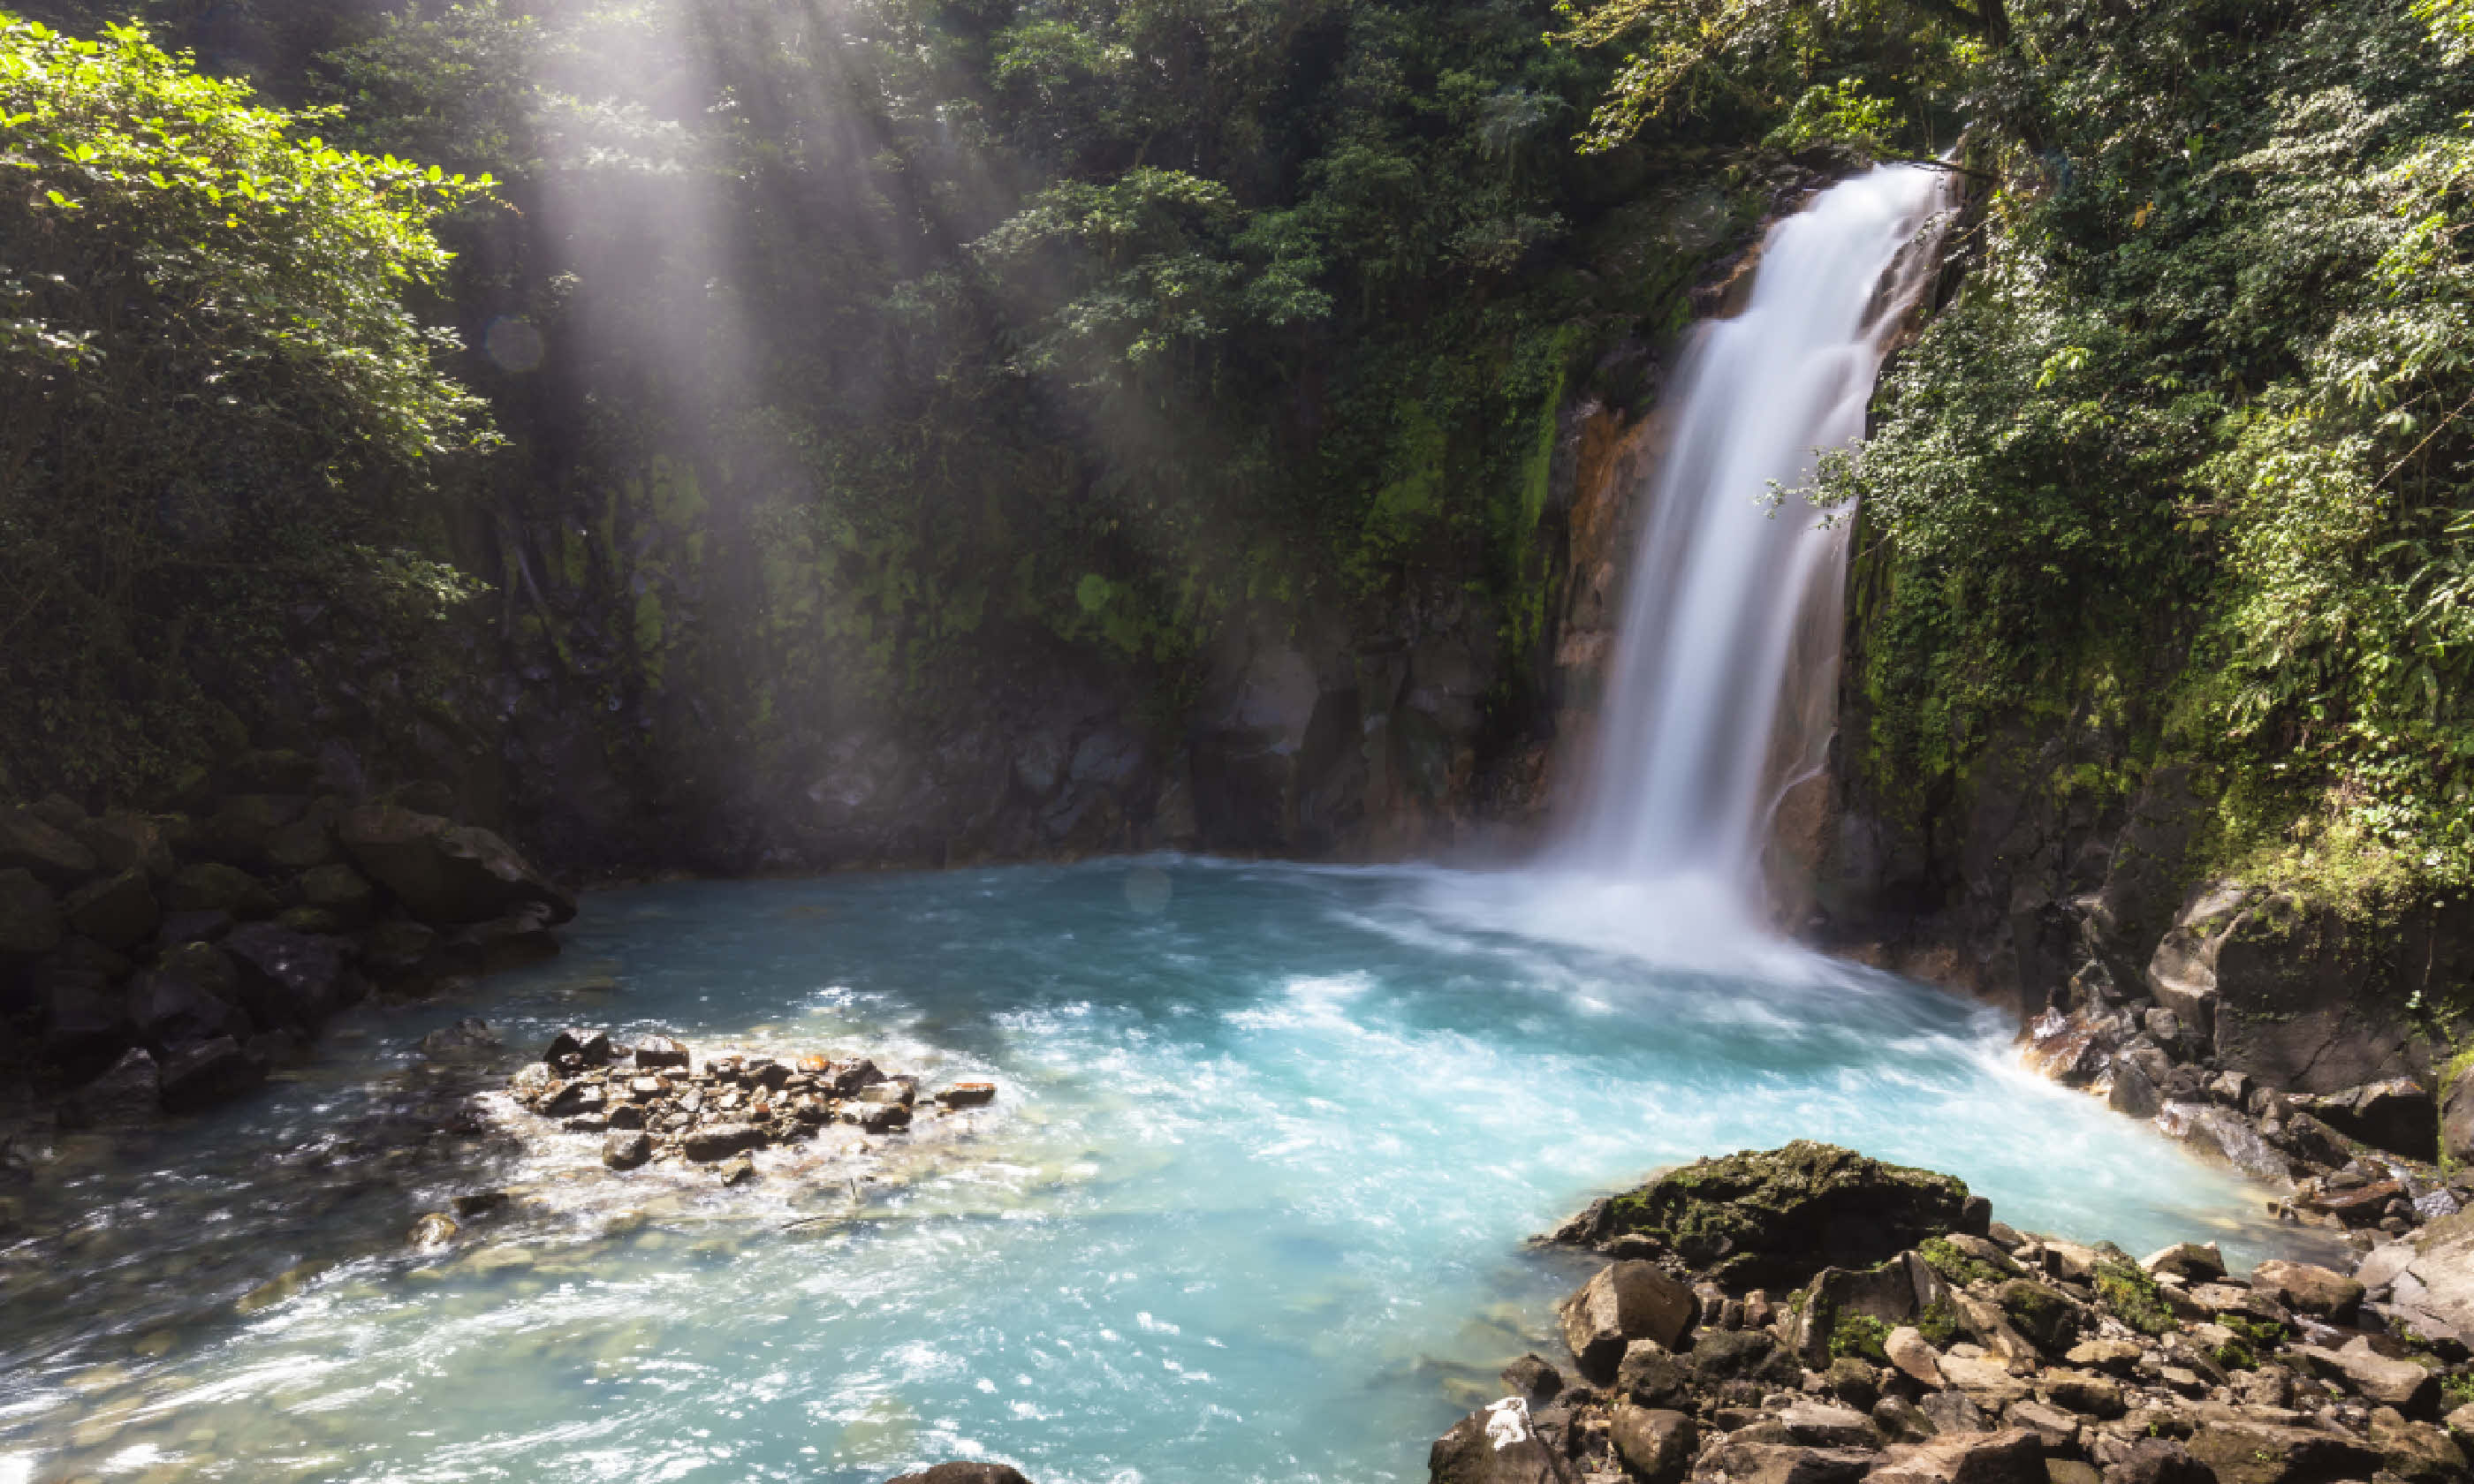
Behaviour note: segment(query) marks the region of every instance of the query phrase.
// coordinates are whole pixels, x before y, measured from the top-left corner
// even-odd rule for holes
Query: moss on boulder
[[[1982,1202],[1972,1202],[1964,1182],[1933,1171],[1886,1163],[1838,1146],[1800,1139],[1775,1150],[1741,1152],[1683,1166],[1605,1203],[1585,1234],[1594,1242],[1636,1232],[1657,1236],[1692,1266],[1726,1283],[1781,1289],[1799,1286],[1826,1266],[1866,1269],[1922,1241],[1956,1231],[1981,1234],[1988,1211]]]

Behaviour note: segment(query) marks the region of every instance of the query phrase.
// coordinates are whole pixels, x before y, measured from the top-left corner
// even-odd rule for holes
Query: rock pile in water
[[[0,1043],[67,1090],[58,1113],[67,1126],[100,1126],[191,1111],[249,1091],[339,1011],[377,989],[412,991],[555,955],[550,926],[572,918],[576,905],[496,834],[398,802],[361,802],[320,787],[319,764],[292,754],[253,754],[234,778],[248,790],[203,802],[197,814],[109,812],[97,817],[58,795],[22,809],[0,809]],[[411,796],[427,803],[444,790],[415,786]]]
[[[1567,1364],[1527,1355],[1502,1375],[1508,1395],[1464,1419],[1431,1448],[1434,1484],[2327,1484],[2345,1479],[2431,1484],[2469,1477],[2464,1448],[2474,1431],[2474,1366],[2455,1328],[2394,1324],[2370,1295],[2411,1280],[2449,1291],[2432,1302],[2474,1309],[2474,1213],[2439,1223],[2352,1277],[2309,1264],[2272,1260],[2236,1277],[2212,1245],[2181,1244],[2147,1257],[2010,1230],[1953,1179],[1805,1143],[1699,1162],[1589,1209],[1548,1238],[1613,1258],[1560,1306]]]
[[[573,1132],[604,1134],[604,1163],[615,1169],[632,1169],[660,1159],[724,1164],[725,1178],[734,1182],[753,1174],[743,1158],[759,1148],[808,1139],[825,1126],[837,1123],[882,1135],[909,1130],[921,1100],[918,1078],[883,1071],[871,1059],[805,1054],[789,1062],[734,1054],[713,1057],[691,1071],[690,1048],[673,1038],[654,1035],[623,1047],[600,1030],[565,1030],[511,1079],[510,1091],[520,1104]],[[934,1093],[932,1105],[943,1111],[984,1105],[996,1097],[994,1084],[962,1081]]]

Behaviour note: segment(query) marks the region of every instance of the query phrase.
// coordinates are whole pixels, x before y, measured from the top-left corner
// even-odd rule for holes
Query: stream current
[[[1813,1137],[1961,1175],[2012,1224],[2147,1248],[2214,1235],[2239,1262],[2277,1248],[2257,1192],[2100,1105],[2022,1072],[2001,1017],[1924,987],[1775,945],[1674,962],[1627,949],[1603,912],[1587,933],[1545,930],[1502,908],[1509,878],[1421,868],[1329,869],[1161,857],[932,874],[653,886],[591,896],[559,962],[488,982],[464,1001],[355,1011],[294,1081],[147,1143],[65,1136],[36,1150],[9,1187],[27,1223],[0,1251],[0,1479],[802,1480],[865,1484],[945,1456],[1003,1457],[1042,1484],[1423,1479],[1425,1441],[1498,1390],[1492,1372],[1526,1349],[1552,1354],[1551,1304],[1584,1270],[1521,1243],[1607,1188],[1697,1156]],[[482,1143],[360,1137],[435,1073],[415,1047],[424,1033],[477,1013],[504,1037],[492,1084],[568,1022],[680,1034],[699,1050],[857,1048],[930,1080],[993,1079],[999,1102],[885,1141],[857,1167],[765,1151],[757,1183],[724,1190],[706,1170],[601,1171],[597,1137],[551,1132],[521,1153],[455,1154]],[[405,1229],[456,1193],[496,1186],[517,1197],[439,1254],[408,1249]]]

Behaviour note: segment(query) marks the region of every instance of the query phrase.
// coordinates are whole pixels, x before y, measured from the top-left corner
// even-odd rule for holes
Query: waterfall
[[[1632,881],[1690,879],[1749,896],[1769,814],[1782,788],[1818,765],[1834,704],[1846,528],[1822,525],[1799,497],[1773,509],[1765,500],[1775,486],[1794,490],[1810,482],[1816,452],[1856,443],[1888,338],[1928,275],[1930,224],[1945,200],[1944,173],[1915,166],[1882,166],[1834,186],[1768,233],[1743,312],[1701,326],[1686,352],[1668,411],[1670,442],[1651,482],[1597,733],[1582,789],[1550,862],[1577,874]]]
[[[1743,312],[1697,329],[1663,412],[1668,443],[1650,481],[1597,729],[1553,841],[1519,873],[1435,881],[1423,894],[1431,910],[1459,923],[1578,945],[1688,969],[1787,981],[1824,971],[1819,961],[1775,935],[1758,875],[1763,838],[1783,789],[1818,769],[1834,723],[1846,527],[1825,526],[1799,497],[1771,508],[1773,484],[1791,491],[1808,484],[1818,451],[1856,443],[1887,342],[1928,278],[1947,185],[1943,171],[1894,165],[1841,182],[1768,233]]]

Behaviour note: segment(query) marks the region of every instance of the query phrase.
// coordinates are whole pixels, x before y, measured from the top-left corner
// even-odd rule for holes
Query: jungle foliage
[[[1869,662],[1872,768],[1919,791],[1947,784],[2022,718],[2110,730],[2141,754],[2197,761],[2224,798],[2212,864],[2321,886],[2355,901],[2474,883],[2474,329],[2468,239],[2474,162],[2463,5],[2178,3],[2137,7],[2074,2],[2014,9],[2015,39],[1974,84],[1983,164],[1994,173],[1965,290],[1899,361],[1880,393],[1877,437],[1826,481],[1833,498],[1862,497],[1863,542],[1883,578]]]
[[[438,278],[448,260],[429,226],[485,187],[396,159],[335,149],[298,119],[255,106],[247,84],[201,78],[127,28],[86,40],[0,16],[0,783],[97,787],[142,778],[177,781],[237,725],[222,694],[282,695],[303,709],[352,700],[408,721],[424,679],[418,670],[366,674],[359,657],[375,645],[422,657],[416,639],[466,590],[463,578],[421,550],[442,467],[473,454],[489,438],[480,407],[438,364],[445,341],[408,312],[403,289]]]
[[[385,312],[431,325],[422,378],[447,371],[484,401],[503,444],[485,459],[426,454],[414,480],[364,443],[251,490],[311,477],[338,491],[317,520],[247,527],[316,550],[395,546],[363,506],[424,516],[432,599],[475,587],[487,649],[437,706],[494,725],[583,716],[643,790],[693,791],[700,774],[804,767],[853,728],[947,716],[955,698],[1044,666],[1134,674],[1171,726],[1203,653],[1234,634],[1413,608],[1516,649],[1540,633],[1545,561],[1536,539],[1558,406],[1617,341],[1672,333],[1698,266],[1740,241],[1767,203],[1733,150],[1773,127],[1830,62],[1820,54],[1609,157],[1583,161],[1571,137],[1611,75],[1605,57],[1550,42],[1546,5],[1389,0],[469,0],[459,4],[31,0],[45,17],[88,36],[135,9],[164,42],[194,46],[213,108],[277,131],[263,105],[322,110],[281,133],[497,181],[494,192],[426,200],[452,261],[405,259]],[[160,783],[184,741],[95,743],[80,762],[42,755],[19,785],[119,792]],[[69,257],[104,249],[38,195],[18,203]],[[307,610],[277,582],[233,610]],[[406,340],[372,357],[398,378],[415,375]],[[130,471],[121,497],[142,509],[160,481]],[[253,733],[284,717],[273,704],[241,718]],[[228,562],[221,581],[254,585],[254,565]]]

